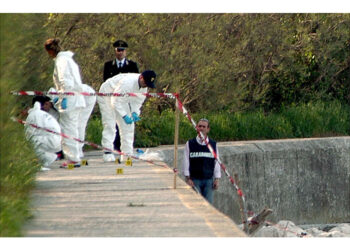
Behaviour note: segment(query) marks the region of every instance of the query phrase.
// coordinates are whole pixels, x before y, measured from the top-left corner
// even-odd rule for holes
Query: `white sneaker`
[[[41,172],[52,170],[50,168],[42,167],[41,167],[40,171],[43,171]]]
[[[106,162],[114,162],[115,160],[115,156],[112,154],[103,154],[103,161]]]

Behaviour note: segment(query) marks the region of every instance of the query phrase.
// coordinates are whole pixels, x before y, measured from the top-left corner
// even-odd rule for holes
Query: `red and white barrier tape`
[[[179,93],[103,93],[73,92],[62,92],[42,91],[10,91],[14,95],[24,96],[37,95],[48,95],[71,96],[77,95],[92,96],[108,96],[123,97],[128,96],[133,97],[142,96],[151,97],[176,98],[177,102],[177,107],[188,119],[196,130],[200,138],[203,140],[204,136],[197,128],[196,122],[192,118],[179,99]],[[204,140],[209,150],[213,155],[216,160],[225,173],[236,190],[238,195],[242,198],[244,207],[244,213],[247,214],[245,208],[245,198],[243,193],[227,170],[226,166],[224,165],[218,157],[215,151],[210,144],[208,140]],[[80,140],[76,138],[70,138],[79,141],[80,143],[84,143],[97,148],[112,152],[116,152],[119,154],[125,154],[117,150],[117,151],[102,147],[96,144]],[[143,160],[153,164],[158,165],[151,161]],[[129,156],[136,159],[140,159],[134,156],[128,155]],[[17,119],[19,122],[24,124],[23,121]],[[61,134],[61,136],[68,138],[66,135]],[[38,128],[36,125],[30,124],[32,126]],[[45,130],[51,133],[56,132]],[[176,168],[174,171],[177,172]]]
[[[50,133],[54,134],[59,135],[65,138],[77,141],[77,142],[86,144],[98,149],[100,149],[111,152],[117,153],[117,154],[126,156],[131,158],[136,159],[150,163],[154,165],[160,166],[163,167],[167,167],[166,165],[158,164],[153,161],[144,159],[141,158],[136,156],[124,153],[118,150],[114,150],[112,149],[106,148],[97,144],[86,141],[83,141],[77,138],[72,137],[63,133],[60,133],[46,128],[40,127],[35,124],[28,123],[25,121],[12,117],[11,119],[16,122],[18,122],[24,125],[26,124],[37,129],[43,130]]]
[[[62,92],[42,91],[11,91],[12,95],[25,96],[46,95],[70,96],[80,95],[87,96],[103,96],[124,97],[135,97],[140,96],[153,97],[174,98],[175,98],[175,94],[171,93],[104,93],[96,92],[98,93],[80,92],[73,92],[75,91],[69,92]]]
[[[241,190],[236,184],[234,180],[230,174],[228,172],[226,167],[221,161],[218,157],[215,151],[209,143],[208,138],[206,138],[206,140],[203,139],[204,137],[202,133],[197,129],[197,127],[196,123],[192,118],[179,99],[177,95],[176,97],[178,102],[178,107],[181,112],[187,117],[192,124],[193,126],[196,130],[201,139],[205,141],[206,144],[210,151],[221,167],[224,171],[227,176],[229,177],[230,181],[234,186],[237,190],[239,196],[244,196],[242,191]]]
[[[177,100],[177,107],[188,119],[196,130],[200,138],[204,141],[205,141],[207,147],[219,164],[225,173],[236,190],[238,195],[242,198],[244,207],[244,213],[247,214],[246,210],[245,209],[245,199],[244,195],[242,191],[237,185],[232,177],[227,170],[226,166],[224,165],[218,157],[215,151],[209,143],[208,138],[205,139],[207,140],[202,139],[205,137],[203,135],[197,128],[196,122],[194,121],[188,112],[179,99],[179,94],[176,93],[175,96]]]

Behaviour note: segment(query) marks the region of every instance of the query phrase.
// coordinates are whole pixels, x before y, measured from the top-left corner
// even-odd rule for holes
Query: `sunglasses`
[[[117,50],[116,48],[117,52],[121,52],[125,50],[125,48],[117,48]]]

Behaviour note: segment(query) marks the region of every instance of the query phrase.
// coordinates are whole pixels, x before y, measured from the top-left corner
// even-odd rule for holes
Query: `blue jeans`
[[[210,179],[191,179],[193,182],[195,186],[195,187],[200,193],[208,202],[212,204],[213,202],[213,180],[212,178]]]

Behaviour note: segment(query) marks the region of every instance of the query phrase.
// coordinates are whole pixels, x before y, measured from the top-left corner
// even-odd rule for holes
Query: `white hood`
[[[70,51],[60,51],[55,59],[55,65],[53,78],[55,85],[56,90],[59,92],[82,92],[82,84],[79,67],[73,59],[74,53]],[[79,108],[86,106],[85,102],[84,97],[80,95],[74,96],[64,96],[67,100],[67,109],[61,109],[62,96],[59,97],[59,101],[55,105],[56,109],[60,112],[70,111]]]
[[[62,56],[63,57],[68,57],[72,58],[74,55],[75,54],[71,51],[62,51],[58,53],[55,59],[56,60],[57,58]]]

